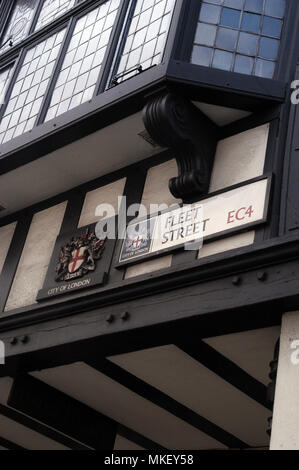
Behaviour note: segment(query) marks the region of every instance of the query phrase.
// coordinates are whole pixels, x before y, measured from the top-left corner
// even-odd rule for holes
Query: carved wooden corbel
[[[208,192],[211,174],[217,141],[217,126],[210,121],[196,106],[185,98],[171,93],[166,93],[151,100],[145,107],[143,111],[143,118],[146,129],[154,141],[162,147],[166,147],[172,150],[176,159],[179,172],[179,176],[170,180],[169,185],[170,190],[174,197],[182,199],[186,203],[195,201]]]

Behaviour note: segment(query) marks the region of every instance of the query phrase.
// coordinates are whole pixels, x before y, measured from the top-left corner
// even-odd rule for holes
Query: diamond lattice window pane
[[[0,125],[0,143],[4,143],[32,129],[35,124],[51,77],[54,69],[55,63],[61,48],[65,33],[65,29],[54,34],[36,45],[27,51],[23,63],[19,72],[12,90],[2,119]]]
[[[44,2],[36,24],[35,30],[38,30],[43,27],[47,24],[53,21],[60,16],[65,13],[75,5],[75,0],[44,0]]]
[[[15,45],[24,39],[25,39],[29,32],[32,20],[36,9],[37,3],[36,1],[28,0],[16,0],[9,19],[7,24],[2,38],[1,43],[0,53],[7,51],[11,46]]]
[[[108,0],[97,8],[78,19],[58,77],[45,120],[47,121],[89,100],[93,97],[101,68],[110,39],[112,30],[117,16],[120,0]]]

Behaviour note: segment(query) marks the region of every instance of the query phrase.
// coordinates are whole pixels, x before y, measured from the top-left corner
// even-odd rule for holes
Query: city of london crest
[[[96,236],[94,232],[90,232],[88,228],[82,236],[71,238],[67,244],[60,249],[59,260],[56,266],[56,274],[55,281],[69,281],[83,276],[90,272],[95,271],[97,263],[101,258],[105,249],[105,240],[99,240]]]
[[[152,239],[152,234],[154,226],[153,219],[147,219],[136,224],[129,225],[127,228],[126,237],[123,246],[121,254],[121,261],[126,260],[142,254],[147,254],[150,250]]]

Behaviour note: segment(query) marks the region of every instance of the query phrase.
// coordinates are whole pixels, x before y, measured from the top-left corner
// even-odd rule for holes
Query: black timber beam
[[[261,110],[224,126],[219,128],[218,133],[218,139],[222,140],[249,130],[268,123],[280,118],[281,108],[280,106],[272,106],[272,107]]]
[[[267,401],[267,387],[263,384],[254,378],[230,360],[221,354],[205,342],[201,341],[197,341],[196,343],[186,343],[180,342],[176,344],[177,347],[194,359],[199,362],[220,377],[245,394],[266,408],[271,409]]]
[[[28,375],[24,375],[15,379],[7,402],[8,406],[19,411],[52,428],[93,449],[100,450],[113,450],[116,432],[116,423],[103,415],[52,387]]]
[[[7,450],[18,451],[22,451],[27,450],[27,449],[4,438],[3,439],[0,435],[0,446],[6,449]]]
[[[230,448],[247,448],[250,446],[239,439],[180,403],[175,400],[156,388],[140,379],[107,359],[99,361],[88,361],[87,364],[138,395],[170,413],[219,442]]]
[[[146,95],[165,86],[165,65],[160,64],[135,77],[107,90],[96,96],[91,100],[55,118],[55,121],[45,122],[33,128],[29,135],[24,134],[15,138],[1,146],[0,161],[0,175],[4,174],[47,155],[56,150],[130,116],[135,113],[141,111],[146,101]]]
[[[262,302],[276,301],[276,306],[280,303],[279,307],[294,309],[299,308],[299,298],[296,278],[299,265],[299,240],[297,235],[278,239],[273,239],[258,244],[254,249],[250,246],[218,254],[202,260],[196,260],[180,267],[176,266],[146,275],[109,285],[93,291],[82,291],[69,298],[58,301],[49,301],[12,311],[0,318],[0,333],[29,325],[31,326],[38,323],[90,311],[95,308],[99,313],[111,306],[118,304],[123,308],[131,302],[147,297],[151,300],[156,295],[159,303],[168,291],[180,292],[179,297],[183,306],[190,304],[192,300],[188,297],[182,303],[183,291],[193,284],[193,295],[202,295],[206,290],[210,295],[209,302],[196,308],[197,314],[213,313],[219,310],[226,311],[236,308],[241,308],[254,306],[255,311]],[[232,295],[224,298],[219,290],[219,285],[225,287],[228,280]],[[232,278],[236,273],[244,275],[243,284],[236,286],[232,285]],[[257,275],[260,269],[266,269],[269,275],[265,282],[258,281]],[[170,319],[174,319],[174,315],[168,310],[163,309],[161,318],[166,316]],[[155,312],[151,311],[152,324],[155,324]],[[180,316],[187,318],[188,314],[184,313]],[[283,270],[282,275],[278,276],[279,270]],[[294,276],[290,273],[295,268]],[[272,282],[276,282],[273,290]],[[174,297],[170,292],[169,297]],[[215,292],[211,291],[215,286]],[[196,312],[192,310],[191,315]]]
[[[2,151],[0,155],[0,175],[4,174],[44,156],[58,149],[140,111],[146,102],[148,96],[160,92],[163,88],[195,101],[208,102],[213,104],[257,112],[271,106],[283,103],[286,92],[286,84],[273,80],[222,71],[188,63],[171,60],[169,66],[163,63],[146,70],[142,73],[113,87],[98,95],[88,102],[82,104],[48,122],[43,123],[33,128],[29,135],[25,134],[17,137],[2,145]]]
[[[63,302],[38,306],[29,311],[26,307],[21,313],[7,316],[0,321],[0,340],[4,341],[6,349],[6,365],[0,368],[0,376],[15,375],[19,372],[48,368],[96,357],[123,353],[143,348],[173,343],[179,340],[179,334],[188,334],[195,328],[199,329],[202,338],[279,325],[283,312],[299,310],[299,259],[299,241],[293,237],[283,243],[275,241],[264,243],[253,254],[252,247],[237,250],[214,256],[202,262],[191,263],[187,266],[177,267],[146,276],[107,287],[93,294],[81,292],[80,296]],[[29,337],[27,342],[20,341],[25,334]],[[124,322],[122,318],[124,311],[129,313]],[[108,322],[106,318],[113,318],[114,322]],[[20,339],[17,343],[13,338]]]
[[[0,404],[0,414],[36,432],[73,450],[90,450],[90,447],[84,445],[56,431],[24,414],[5,405]]]
[[[189,97],[193,100],[223,106],[232,107],[239,109],[257,111],[276,104],[283,103],[286,95],[286,84],[281,81],[267,79],[259,77],[254,77],[243,74],[234,73],[203,66],[177,60],[171,60],[168,65],[167,72],[167,82],[170,89],[175,89],[175,84],[177,92]]]
[[[72,423],[65,423],[62,416],[56,412],[57,419],[60,423],[59,427],[54,422],[51,410],[51,402],[47,402],[46,410],[48,409],[51,416],[45,416],[42,406],[44,396],[40,396],[36,397],[36,392],[41,392],[41,388],[47,391],[48,395],[48,399],[56,400],[53,395],[53,391],[59,395],[64,395],[64,398],[71,407],[74,403],[78,404],[84,414],[86,409],[89,414],[91,410],[95,418],[102,421],[103,417],[100,413],[91,409],[70,397],[65,395],[53,388],[30,376],[21,376],[27,380],[21,383],[19,378],[17,384],[18,390],[15,389],[10,395],[9,400],[9,404],[12,408],[6,407],[0,404],[0,413],[13,420],[68,447],[73,450],[90,450],[90,446],[72,439],[70,436],[74,434],[71,427]],[[165,451],[167,449],[126,426],[116,423],[108,418],[103,418],[110,423],[116,424],[113,432],[142,447],[147,450]],[[96,437],[97,430],[90,422],[90,433]],[[36,405],[36,400],[41,402],[36,409],[30,409],[30,404],[34,401]],[[22,398],[22,391],[19,387],[25,385],[25,396]],[[32,393],[31,398],[25,404],[23,400],[27,400],[27,393]],[[58,428],[63,428],[68,435],[60,434]],[[36,421],[37,415],[42,422]],[[50,427],[55,424],[55,430]],[[56,406],[56,402],[53,402],[52,406]],[[30,417],[26,414],[30,412]],[[60,406],[58,401],[57,406]],[[73,411],[69,408],[70,412]],[[13,408],[18,407],[18,409]]]

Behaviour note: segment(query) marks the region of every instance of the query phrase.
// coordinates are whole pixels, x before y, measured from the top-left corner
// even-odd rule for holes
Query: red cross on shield
[[[85,260],[85,252],[87,249],[87,247],[85,246],[73,251],[72,252],[72,259],[69,264],[68,267],[69,272],[72,273],[76,272],[81,266]]]

